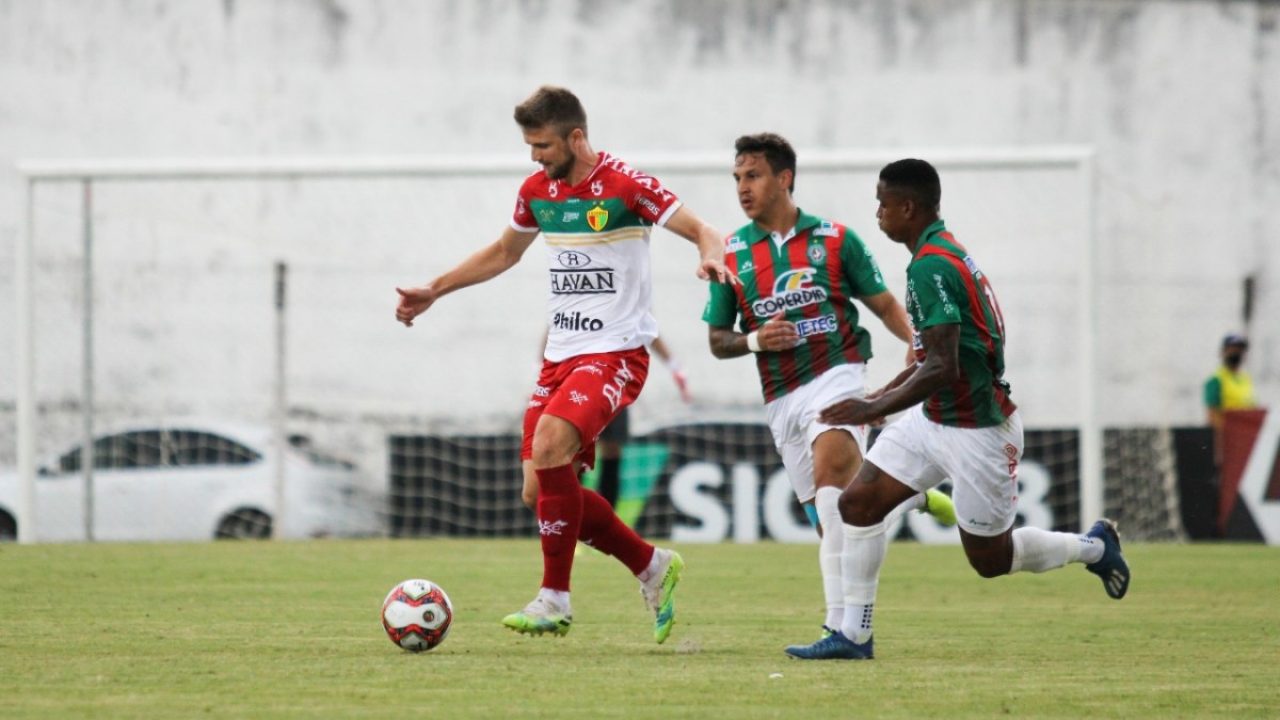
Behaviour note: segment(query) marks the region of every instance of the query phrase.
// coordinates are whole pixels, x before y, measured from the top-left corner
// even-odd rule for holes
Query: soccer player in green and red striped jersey
[[[726,264],[742,284],[713,283],[703,318],[708,324],[711,350],[719,358],[732,358],[754,353],[766,406],[769,427],[797,497],[820,535],[819,555],[827,612],[823,636],[836,632],[843,620],[844,606],[840,559],[843,536],[838,509],[839,496],[855,474],[865,448],[865,427],[858,425],[829,425],[818,422],[817,413],[834,401],[863,394],[865,365],[872,353],[869,334],[860,325],[855,298],[872,311],[902,341],[910,341],[910,326],[903,307],[885,286],[874,258],[851,228],[800,211],[793,199],[797,156],[788,142],[774,133],[744,136],[737,140],[734,174],[739,202],[750,221],[726,241]],[[932,496],[917,495],[901,505],[902,509],[923,508],[940,517],[949,517],[950,499],[934,490]],[[803,658],[810,645],[794,645],[785,652]]]
[[[907,269],[907,308],[914,325],[917,363],[869,397],[846,399],[821,412],[826,423],[868,422],[902,410],[908,411],[884,430],[839,502],[844,529],[845,624],[814,649],[813,659],[869,659],[873,657],[872,612],[887,543],[884,518],[901,501],[950,478],[962,543],[971,566],[983,577],[990,578],[1021,571],[1046,572],[1076,561],[1101,578],[1107,595],[1118,600],[1126,594],[1130,578],[1114,522],[1099,519],[1086,534],[1054,532],[1032,527],[1013,528],[1016,514],[1017,469],[1023,448],[1023,425],[1003,377],[1006,328],[992,286],[976,260],[950,232],[938,214],[942,187],[935,168],[921,159],[903,159],[883,167],[876,190],[879,227],[891,240],[903,244],[913,255]]]
[[[493,278],[516,264],[540,232],[546,240],[550,297],[547,313],[548,334],[542,371],[526,408],[521,456],[525,482],[523,498],[537,512],[544,566],[542,586],[532,603],[502,619],[505,626],[520,633],[565,635],[571,627],[570,579],[576,543],[580,540],[621,561],[640,580],[642,594],[655,616],[654,637],[660,643],[667,639],[675,619],[673,593],[684,563],[676,552],[653,547],[624,524],[600,495],[581,488],[576,468],[593,462],[595,439],[617,414],[638,396],[647,375],[649,355],[645,347],[658,333],[651,311],[649,229],[658,224],[699,246],[698,276],[704,279],[735,282],[723,265],[720,235],[685,206],[657,180],[607,153],[594,151],[588,141],[586,115],[578,98],[564,88],[544,86],[515,108],[514,117],[535,162],[542,166],[522,183],[509,224],[498,239],[426,284],[398,290],[397,320],[408,326],[445,294]]]

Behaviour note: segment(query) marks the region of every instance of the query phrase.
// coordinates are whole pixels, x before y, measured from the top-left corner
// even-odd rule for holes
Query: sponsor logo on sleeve
[[[740,237],[736,235],[729,239],[724,252],[731,253],[741,251],[747,249],[747,243]]]
[[[772,295],[753,302],[752,311],[758,318],[768,318],[780,312],[823,302],[828,299],[828,293],[824,287],[812,285],[812,279],[815,273],[815,269],[806,267],[784,273],[776,279]]]
[[[648,198],[638,193],[634,198],[637,205],[638,205],[650,214],[656,218],[661,215],[661,211],[658,205]]]
[[[958,311],[952,302],[944,286],[942,275],[936,273],[932,276],[938,295],[942,302],[942,309],[945,314],[950,315]]]
[[[636,183],[651,193],[659,202],[666,203],[672,199],[672,194],[666,190],[657,179],[639,172],[635,172],[633,178]]]

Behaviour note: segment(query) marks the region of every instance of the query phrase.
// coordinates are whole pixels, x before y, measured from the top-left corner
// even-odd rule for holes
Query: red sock
[[[537,506],[544,566],[542,587],[554,590],[569,591],[574,552],[583,517],[582,489],[571,465],[535,470],[539,483]]]
[[[655,548],[645,541],[633,530],[622,522],[608,502],[596,492],[583,489],[582,522],[578,538],[604,553],[616,557],[635,575],[647,568]]]

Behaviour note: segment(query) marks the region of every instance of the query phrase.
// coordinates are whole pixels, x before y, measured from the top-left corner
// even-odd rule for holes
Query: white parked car
[[[275,451],[270,429],[260,426],[186,422],[125,429],[98,436],[93,447],[94,540],[205,540],[215,538],[268,538],[277,519],[275,496]],[[381,535],[384,513],[381,500],[363,489],[354,465],[313,449],[305,439],[292,437],[285,452],[285,506],[283,536],[297,538],[333,535]],[[77,445],[39,468],[35,484],[36,525],[34,536],[38,542],[85,540],[84,489],[80,449]],[[12,468],[0,471],[0,539],[13,540],[17,530],[19,479]]]

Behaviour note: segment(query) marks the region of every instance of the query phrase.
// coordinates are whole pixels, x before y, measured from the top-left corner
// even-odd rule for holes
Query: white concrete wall
[[[1098,292],[1106,308],[1098,336],[1104,421],[1120,423],[1198,423],[1200,383],[1213,368],[1220,335],[1241,326],[1241,280],[1254,274],[1259,285],[1249,366],[1269,403],[1280,395],[1280,5],[1265,2],[922,0],[763,2],[648,0],[420,2],[385,0],[247,0],[148,2],[0,2],[0,409],[11,408],[15,389],[13,254],[21,215],[17,158],[415,154],[523,155],[510,108],[542,82],[570,85],[587,104],[595,145],[628,156],[677,151],[725,151],[727,171],[734,136],[767,128],[787,135],[801,152],[801,205],[821,194],[804,173],[804,155],[834,148],[895,149],[908,156],[933,148],[1073,144],[1094,146],[1098,154],[1097,232],[1101,246]],[[472,330],[466,321],[483,294],[450,297],[421,327],[406,331],[392,323],[392,284],[423,280],[487,241],[502,226],[520,177],[460,189],[447,217],[401,188],[407,208],[381,207],[396,222],[290,217],[291,190],[250,193],[251,223],[228,206],[225,232],[182,225],[186,244],[163,237],[164,222],[130,226],[123,200],[106,223],[99,291],[120,299],[99,320],[102,392],[132,399],[175,392],[163,383],[194,363],[252,375],[231,405],[262,405],[269,363],[270,291],[258,285],[271,259],[284,256],[297,266],[297,303],[291,346],[294,403],[317,417],[364,417],[383,427],[462,414],[508,418],[520,413],[541,304],[540,249],[496,289],[515,302],[511,314]],[[42,344],[40,365],[51,402],[74,397],[77,386],[76,195],[63,188],[40,195]],[[660,232],[658,316],[708,405],[756,403],[749,366],[710,359],[698,317],[703,290],[684,273],[693,252]],[[1072,353],[1073,334],[1031,300],[1011,312],[1029,320],[1012,328],[1010,375],[1033,427],[1070,420],[1071,382],[1051,383],[1053,357]],[[876,234],[862,181],[823,190],[822,209],[861,230],[894,280],[906,258]],[[1032,284],[1043,266],[1074,262],[1076,247],[1063,247],[993,273],[997,288]],[[727,180],[718,197],[699,179],[696,209],[727,231],[741,222]],[[944,174],[944,215],[984,216],[987,226],[1020,225],[999,197],[949,207]],[[148,348],[173,360],[113,386],[114,372],[147,364]],[[177,329],[195,323],[227,334],[203,347]],[[675,392],[659,373],[644,402],[670,405]],[[129,319],[173,305],[163,331]],[[208,187],[190,203],[216,213],[224,191]],[[980,256],[984,237],[955,229]],[[165,407],[222,411],[191,399]],[[343,232],[313,233],[317,222]]]

